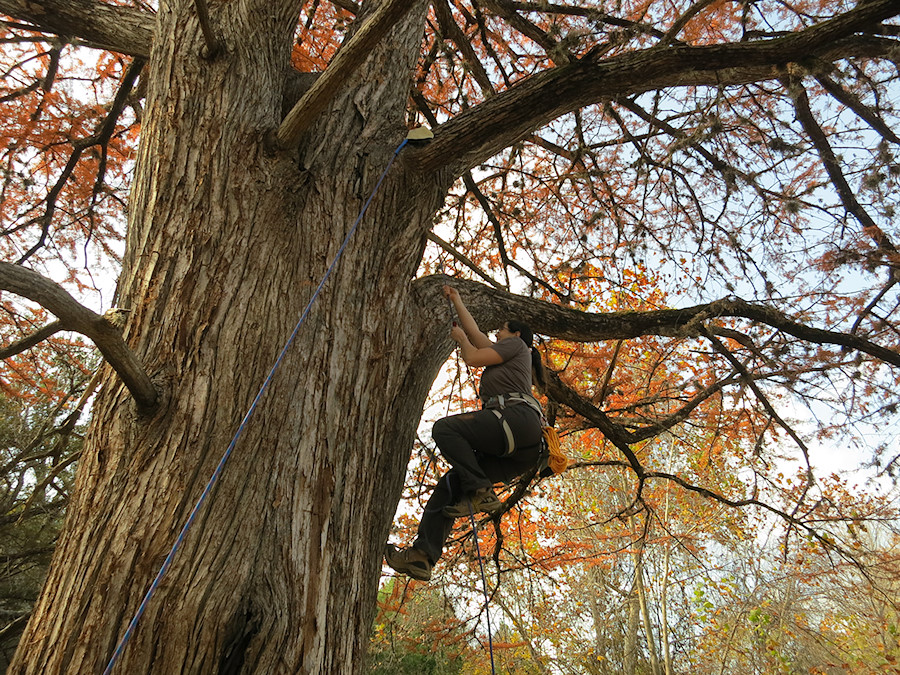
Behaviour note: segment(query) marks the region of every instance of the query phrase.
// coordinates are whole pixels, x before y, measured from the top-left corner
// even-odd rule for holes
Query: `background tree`
[[[548,395],[601,431],[630,472],[628,509],[644,514],[648,485],[663,480],[722,503],[766,509],[791,523],[791,531],[852,560],[852,548],[819,530],[822,516],[834,517],[807,465],[790,504],[769,504],[760,493],[726,495],[657,468],[639,448],[706,408],[723,414],[698,416],[698,443],[743,424],[766,463],[773,439],[788,438],[807,456],[811,448],[783,408],[808,402],[824,436],[863,443],[864,423],[894,419],[896,382],[894,200],[897,4],[891,0],[851,3],[626,3],[600,12],[590,3],[452,2],[161,2],[158,8],[83,0],[0,0],[9,46],[5,102],[21,112],[6,117],[4,226],[7,261],[0,266],[0,287],[40,304],[60,321],[21,337],[30,343],[61,327],[90,337],[109,363],[97,395],[66,523],[47,581],[10,672],[95,672],[106,663],[149,582],[380,174],[420,116],[435,129],[433,141],[401,151],[277,375],[122,659],[127,672],[336,672],[362,658],[373,614],[380,558],[423,402],[450,349],[437,265],[456,274],[467,303],[488,330],[515,313],[546,336],[584,342],[613,341],[681,358],[665,379],[651,376],[624,407],[607,406],[619,374],[615,352],[594,381],[554,378]],[[121,270],[113,304],[127,311],[102,317],[62,289],[86,296],[88,272],[64,273],[50,262],[118,255],[109,237],[125,201],[115,176],[128,176],[133,160]],[[646,268],[665,273],[666,302],[611,312],[591,304],[596,294],[640,298]],[[897,458],[875,446],[872,459],[892,469]],[[109,51],[89,64],[83,46]],[[84,96],[72,81],[98,82]],[[127,153],[139,121],[140,148]],[[699,352],[703,368],[688,367]]]
[[[0,453],[3,479],[0,483],[0,562],[0,668],[7,668],[41,588],[63,519],[64,513],[74,481],[75,468],[80,452],[84,429],[81,419],[90,390],[91,370],[97,366],[90,352],[77,341],[74,345],[58,339],[43,344],[36,352],[9,359],[0,394]]]

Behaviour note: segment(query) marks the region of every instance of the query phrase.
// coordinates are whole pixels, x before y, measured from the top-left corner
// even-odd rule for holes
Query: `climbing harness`
[[[313,305],[333,271],[392,165],[402,149],[412,140],[422,140],[428,136],[413,136],[412,132],[397,147],[360,212],[356,220],[351,227],[304,310],[293,331],[281,351],[259,391],[242,420],[234,436],[218,464],[205,488],[190,513],[174,544],[168,554],[114,652],[103,674],[109,675],[124,651],[139,621],[186,536],[198,513],[211,493],[248,422],[299,332]]]
[[[490,621],[489,598],[486,581],[482,556],[481,556],[476,524],[471,499],[468,503],[470,521],[471,521],[475,549],[477,555],[485,600],[485,612],[488,638],[488,642],[491,665],[491,671],[492,675],[496,675],[492,639],[492,634]]]
[[[539,402],[532,395],[516,392],[489,397],[485,402],[483,407],[490,410],[497,418],[502,427],[506,441],[506,450],[503,456],[508,456],[514,453],[516,448],[514,436],[510,427],[502,412],[509,405],[514,405],[525,404],[537,411],[543,422],[544,418],[543,410]]]
[[[506,451],[503,456],[511,455],[515,450],[515,441],[510,426],[504,418],[502,412],[507,406],[520,404],[527,405],[540,414],[542,427],[542,445],[541,462],[537,473],[542,477],[562,473],[568,466],[568,459],[562,449],[558,433],[547,421],[540,403],[534,396],[526,393],[513,392],[508,394],[491,397],[485,402],[484,407],[491,410],[501,423],[506,440]]]

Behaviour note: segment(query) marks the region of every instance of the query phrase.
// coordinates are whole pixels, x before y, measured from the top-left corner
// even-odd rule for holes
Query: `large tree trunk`
[[[274,3],[239,2],[216,6],[228,53],[212,62],[199,57],[202,40],[191,2],[163,4],[148,69],[149,85],[139,161],[132,194],[127,251],[120,286],[120,305],[133,308],[126,336],[159,384],[164,403],[151,419],[137,415],[125,389],[110,375],[97,401],[67,522],[45,587],[10,673],[101,673],[190,511],[381,171],[404,136],[403,115],[426,3],[421,2],[372,55],[380,79],[351,83],[306,137],[299,153],[266,151],[265,135],[279,124],[282,83],[297,12],[279,11]],[[120,673],[352,673],[364,655],[384,541],[400,490],[407,453],[424,398],[449,344],[434,313],[419,311],[411,285],[431,217],[442,196],[441,186],[413,175],[400,156],[243,434],[207,506],[195,522],[116,668]]]

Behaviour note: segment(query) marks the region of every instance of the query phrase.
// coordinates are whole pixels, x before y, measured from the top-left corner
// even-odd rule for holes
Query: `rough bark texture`
[[[296,13],[265,3],[221,4],[215,17],[228,49],[212,62],[199,58],[200,29],[190,3],[163,3],[149,65],[149,85],[119,304],[133,309],[125,336],[164,392],[160,411],[150,419],[137,415],[126,390],[110,377],[98,398],[67,522],[44,593],[35,610],[10,673],[100,673],[182,525],[330,261],[382,170],[406,132],[402,124],[409,74],[420,38],[425,3],[421,2],[369,58],[369,67],[397,77],[351,81],[296,151],[267,155],[263,139],[280,121],[283,75]],[[419,308],[412,280],[430,222],[445,187],[415,175],[401,157],[380,191],[236,449],[217,487],[144,615],[116,670],[123,673],[349,673],[363,660],[383,544],[399,493],[407,454],[424,397],[449,347],[443,323]]]
[[[153,26],[152,14],[135,8],[115,6],[92,0],[49,0],[37,3],[26,0],[0,0],[0,12],[30,22],[43,29],[68,37],[76,36],[86,45],[146,58],[150,52]]]

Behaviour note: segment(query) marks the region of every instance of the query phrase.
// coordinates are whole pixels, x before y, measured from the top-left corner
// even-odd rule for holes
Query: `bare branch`
[[[32,22],[37,29],[63,36],[79,38],[88,46],[145,58],[149,57],[155,21],[154,15],[149,12],[129,7],[117,6],[94,0],[0,0],[0,12],[17,20]]]
[[[24,514],[29,512],[33,502],[39,495],[43,495],[45,488],[51,484],[59,474],[79,459],[81,455],[81,451],[79,450],[52,466],[45,477],[33,489],[27,500],[21,508],[22,517],[16,522],[21,522],[25,518]]]
[[[470,269],[487,283],[498,289],[502,289],[503,286],[481,270],[479,266],[448,243],[433,233],[427,233],[428,240],[436,244],[464,265]]]
[[[482,93],[486,98],[494,94],[494,90],[489,77],[483,65],[476,54],[469,40],[453,19],[447,0],[433,0],[432,5],[442,34],[454,44],[469,68],[475,80],[481,89]]]
[[[83,334],[94,342],[105,358],[121,378],[143,412],[151,412],[158,403],[158,392],[137,358],[124,341],[119,330],[103,317],[80,304],[60,286],[35,272],[11,263],[0,262],[0,288],[25,297],[39,304],[58,317],[65,330],[70,330]]]
[[[464,184],[477,200],[492,226],[500,255],[504,268],[511,267],[527,278],[534,284],[542,287],[550,293],[565,301],[569,299],[548,283],[537,277],[510,258],[506,249],[500,222],[494,214],[490,203],[478,187],[471,173],[467,171],[463,176]],[[509,280],[507,274],[507,285]]]
[[[900,280],[896,275],[891,275],[887,283],[876,295],[859,314],[855,320],[850,332],[856,334],[863,321],[874,309],[883,298]]]
[[[214,58],[221,50],[223,46],[221,40],[216,35],[211,22],[207,5],[206,0],[194,0],[201,28],[206,44],[206,51],[204,55],[208,58]]]
[[[724,357],[734,369],[741,373],[742,381],[746,383],[754,393],[756,397],[768,414],[774,420],[782,427],[801,449],[805,460],[806,466],[807,485],[798,501],[798,506],[802,501],[808,489],[814,482],[808,447],[794,430],[776,411],[764,393],[744,366],[709,329],[705,329],[706,336],[716,351]]]
[[[657,48],[670,44],[675,41],[678,35],[690,21],[692,19],[705,8],[712,4],[716,0],[700,0],[691,5],[673,24],[662,38]]]
[[[503,18],[510,26],[542,47],[554,63],[561,64],[569,63],[572,57],[551,37],[536,25],[519,15],[514,7],[505,0],[484,0],[484,5],[497,15]]]
[[[816,76],[817,80],[832,97],[850,109],[866,122],[886,140],[896,144],[900,144],[900,138],[884,121],[881,117],[867,106],[853,92],[847,91],[827,75],[821,74]]]
[[[355,15],[359,13],[360,9],[358,4],[353,2],[350,0],[330,0],[332,4],[339,8],[349,12]]]
[[[289,147],[296,144],[317,115],[325,108],[345,81],[364,61],[372,49],[384,36],[415,4],[406,0],[385,0],[354,34],[345,42],[316,82],[301,98],[283,121],[277,132],[277,143],[283,147]]]
[[[43,327],[34,333],[30,335],[15,341],[8,346],[0,350],[0,359],[6,359],[25,351],[47,339],[56,333],[65,329],[61,321],[54,321]]]

